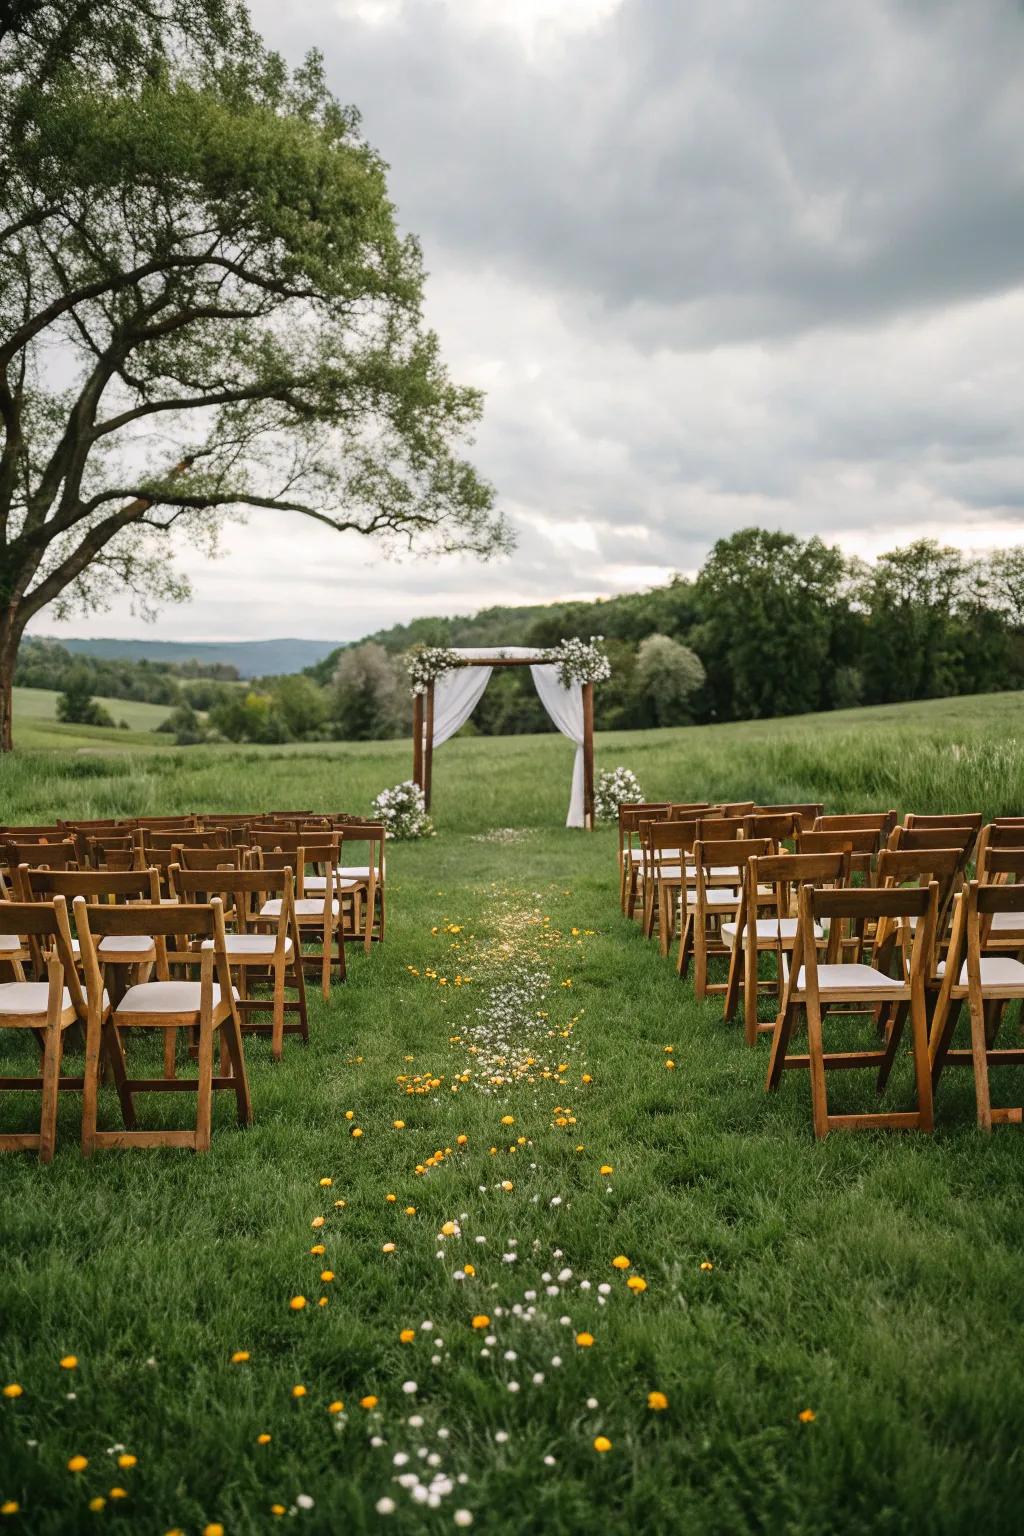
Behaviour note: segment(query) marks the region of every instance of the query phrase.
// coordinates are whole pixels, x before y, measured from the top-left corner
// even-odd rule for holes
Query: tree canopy
[[[0,25],[0,744],[9,745],[9,684],[24,624],[44,607],[100,606],[121,586],[148,600],[182,596],[188,580],[167,561],[167,534],[178,527],[198,551],[213,545],[223,517],[256,506],[434,551],[466,550],[483,557],[507,547],[510,537],[488,486],[460,454],[482,409],[480,394],[451,381],[422,313],[424,273],[417,239],[398,230],[381,159],[363,137],[357,111],[332,97],[316,53],[293,72],[256,37],[238,0],[105,0],[61,5],[22,0]]]

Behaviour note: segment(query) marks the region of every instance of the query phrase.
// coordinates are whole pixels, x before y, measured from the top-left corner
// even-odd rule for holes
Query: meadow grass
[[[776,1097],[763,1093],[767,1045],[748,1051],[713,999],[702,1005],[617,910],[612,830],[589,835],[563,829],[571,756],[560,737],[456,740],[436,757],[437,838],[390,849],[388,942],[368,957],[351,952],[349,983],[312,1002],[310,1047],[290,1042],[278,1067],[261,1040],[246,1043],[257,1122],[242,1134],[219,1102],[210,1154],[106,1153],[85,1164],[77,1153],[78,1100],[64,1096],[55,1163],[3,1159],[0,1375],[24,1394],[0,1401],[0,1497],[22,1505],[8,1528],[43,1534],[115,1526],[127,1532],[266,1532],[280,1503],[305,1533],[450,1530],[460,1508],[485,1532],[886,1533],[1017,1530],[1024,1392],[1012,1342],[1023,1319],[1020,1142],[1012,1128],[979,1138],[969,1076],[944,1078],[934,1137],[874,1133],[813,1142],[807,1081],[789,1073]],[[632,765],[649,795],[821,798],[838,807],[1021,809],[1017,695],[749,726],[598,738],[598,766]],[[285,804],[354,809],[409,771],[407,742],[360,746],[21,757],[2,765],[3,817]],[[434,1510],[392,1481],[412,1469],[429,1482],[432,1456],[457,1483]],[[835,1095],[840,1106],[871,1105],[871,1088],[849,1075]],[[0,1104],[3,1128],[28,1127],[35,1100]],[[1000,1102],[1021,1102],[1024,1073],[999,1074]],[[120,1444],[139,1461],[123,1471],[107,1451]],[[889,1090],[895,1107],[909,1089],[905,1068]],[[667,1411],[648,1409],[650,1390],[667,1394]],[[441,1083],[420,1095],[401,1077]]]
[[[127,749],[161,745],[161,738],[156,732],[169,713],[169,706],[137,701],[98,697],[96,702],[107,709],[115,723],[113,727],[90,727],[60,722],[57,716],[58,693],[51,690],[18,687],[13,690],[13,709],[17,744],[24,750],[54,750],[69,751],[107,747],[119,753]],[[129,729],[121,729],[122,720]]]

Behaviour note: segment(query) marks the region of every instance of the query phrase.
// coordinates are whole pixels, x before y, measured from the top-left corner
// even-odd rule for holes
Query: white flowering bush
[[[420,646],[407,653],[405,661],[410,681],[411,692],[415,695],[425,693],[430,682],[443,673],[452,669],[458,659],[455,652],[448,648]]]
[[[631,770],[623,766],[619,766],[612,770],[605,770],[599,776],[595,787],[594,800],[595,814],[598,820],[611,821],[617,818],[619,806],[625,803],[642,802],[644,797],[638,779]]]
[[[610,676],[611,670],[608,658],[602,647],[603,636],[592,636],[589,642],[576,638],[561,641],[558,646],[544,652],[543,661],[554,664],[557,668],[559,680],[564,688],[568,688],[575,682],[583,683],[604,681]]]
[[[382,791],[371,804],[376,819],[384,825],[387,837],[397,840],[411,840],[434,835],[434,827],[426,809],[423,791],[414,781],[408,780]]]

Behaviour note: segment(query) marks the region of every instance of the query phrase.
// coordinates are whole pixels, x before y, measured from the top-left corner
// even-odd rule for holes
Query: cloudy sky
[[[1015,0],[454,0],[254,0],[254,18],[270,44],[294,61],[319,46],[337,95],[362,109],[366,134],[388,161],[401,224],[421,236],[428,273],[428,311],[455,377],[487,390],[486,416],[472,453],[518,533],[518,552],[501,564],[385,562],[363,542],[260,516],[229,532],[223,559],[194,568],[195,601],[173,615],[175,633],[192,638],[246,638],[275,633],[344,640],[417,613],[469,611],[489,603],[617,593],[696,569],[715,538],[750,523],[820,535],[867,555],[923,533],[978,550],[1024,537],[1024,7]],[[120,606],[66,633],[151,633]]]

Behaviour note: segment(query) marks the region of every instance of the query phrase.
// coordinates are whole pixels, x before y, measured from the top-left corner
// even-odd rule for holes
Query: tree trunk
[[[14,674],[18,651],[26,621],[20,617],[17,604],[0,609],[0,754],[10,752],[13,747],[12,706],[12,691]]]

